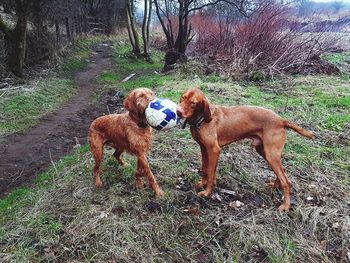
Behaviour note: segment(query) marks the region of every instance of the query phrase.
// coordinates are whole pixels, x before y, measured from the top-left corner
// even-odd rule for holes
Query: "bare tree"
[[[190,22],[191,14],[198,10],[199,10],[213,6],[221,2],[226,2],[235,7],[240,13],[245,14],[249,3],[247,0],[211,0],[207,1],[199,0],[154,0],[156,9],[156,13],[161,25],[167,41],[168,51],[165,58],[165,70],[170,69],[173,64],[180,60],[186,60],[185,54],[187,46],[194,36]],[[177,32],[174,31],[177,27]],[[174,20],[175,16],[177,21]]]

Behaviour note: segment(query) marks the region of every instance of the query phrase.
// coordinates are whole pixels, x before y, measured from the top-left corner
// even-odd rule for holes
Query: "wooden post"
[[[66,31],[67,39],[70,40],[71,38],[70,29],[69,24],[69,20],[67,16],[65,19]]]
[[[57,20],[55,20],[55,26],[56,36],[57,42],[60,42],[60,31],[59,24]]]
[[[77,21],[77,17],[75,16],[73,17],[74,25],[75,35],[78,35],[79,33]]]
[[[80,36],[82,32],[81,23],[81,17],[79,14],[77,17],[77,21],[79,34]]]
[[[81,14],[80,19],[81,31],[82,33],[86,33],[86,31],[84,27],[84,16],[82,15]]]
[[[70,18],[71,22],[70,25],[71,35],[74,40],[74,19],[72,18]]]
[[[88,17],[84,16],[84,23],[85,33],[87,34],[89,30],[88,25],[87,18]]]

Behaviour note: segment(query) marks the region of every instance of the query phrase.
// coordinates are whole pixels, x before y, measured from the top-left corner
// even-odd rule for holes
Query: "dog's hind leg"
[[[270,182],[268,182],[268,187],[271,187],[273,189],[277,188],[281,188],[281,184],[278,177],[276,177],[276,179]],[[259,155],[263,157],[266,161],[266,157],[264,147],[261,143],[260,145],[255,146],[255,148]]]
[[[291,183],[285,173],[285,170],[282,164],[281,157],[285,142],[286,133],[284,129],[278,130],[274,129],[264,133],[263,142],[265,155],[267,161],[270,165],[276,175],[279,183],[284,195],[284,201],[282,205],[280,205],[279,210],[282,211],[288,211],[291,205],[291,187],[292,189]]]
[[[89,135],[89,140],[90,146],[93,156],[95,162],[94,169],[95,187],[99,188],[103,186],[103,183],[100,176],[100,166],[102,162],[103,158],[103,153],[104,141],[103,137],[99,134],[92,131]]]

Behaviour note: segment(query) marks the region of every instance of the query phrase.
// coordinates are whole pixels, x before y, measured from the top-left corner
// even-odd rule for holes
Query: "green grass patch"
[[[84,37],[78,38],[69,46],[65,49],[61,51],[60,58],[61,62],[59,62],[58,68],[58,72],[60,76],[72,75],[74,73],[85,68],[88,62],[87,61],[92,51],[92,47],[96,45],[101,42],[104,38],[97,36],[93,37],[89,36],[90,37]]]
[[[130,47],[123,41],[118,41],[113,47],[112,57],[113,59],[114,69],[103,72],[97,79],[108,89],[118,87],[126,91],[130,91],[135,88],[145,87],[146,88],[156,88],[164,85],[168,82],[173,79],[173,75],[165,75],[158,73],[162,70],[163,64],[163,59],[164,53],[154,50],[151,51],[151,59],[147,60],[142,57],[136,57],[132,55]],[[135,74],[132,78],[125,82],[121,81],[131,74]]]
[[[325,107],[342,108],[350,108],[350,96],[344,96],[338,97],[332,96],[325,94],[323,94],[319,96],[319,103],[324,105]]]
[[[144,58],[139,58],[134,56],[131,52],[130,46],[126,43],[121,41],[113,46],[113,55],[112,53],[113,60],[118,69],[121,74],[128,75],[132,73],[139,72],[144,72],[161,71],[164,61],[163,62],[164,53],[155,50],[151,50],[151,59],[147,60]]]
[[[340,53],[329,53],[322,56],[322,58],[334,64],[341,64],[345,62],[345,61],[350,59],[350,52],[344,52]]]
[[[345,129],[345,125],[348,124],[350,124],[350,115],[346,114],[333,114],[326,119],[324,126],[329,129],[338,131],[342,131]]]
[[[72,80],[50,77],[52,78],[43,79],[32,83],[30,89],[22,91],[14,91],[3,99],[0,103],[0,110],[2,117],[0,121],[0,135],[5,135],[17,132],[22,132],[38,124],[40,117],[47,113],[52,112],[67,101],[76,93],[77,89]]]
[[[9,194],[6,198],[2,199],[0,199],[0,223],[3,222],[7,222],[7,220],[11,219],[13,214],[14,213],[19,209],[28,205],[31,203],[31,196],[33,192],[33,190],[28,188],[18,188]]]
[[[133,89],[141,87],[152,88],[156,88],[165,85],[166,82],[172,79],[172,76],[166,75],[159,76],[155,75],[143,75],[138,78],[133,80],[129,80],[129,81],[122,84],[122,86],[125,90],[130,91]]]
[[[121,80],[120,75],[116,72],[109,71],[105,71],[97,78],[101,81],[105,82],[109,82],[113,83]]]

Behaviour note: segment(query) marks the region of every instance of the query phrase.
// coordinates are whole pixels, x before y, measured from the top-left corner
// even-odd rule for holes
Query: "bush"
[[[292,27],[289,21],[289,9],[285,6],[277,4],[268,3],[257,9],[249,18],[241,19],[235,19],[228,16],[224,17],[215,13],[198,13],[193,19],[193,27],[196,34],[196,38],[192,47],[194,55],[214,60],[219,63],[220,70],[231,76],[249,78],[257,72],[264,75],[269,76],[286,73],[299,73],[303,72],[303,67],[308,63],[311,58],[318,56],[332,44],[333,40],[325,40],[325,33],[304,34]],[[315,67],[315,72],[329,72],[326,70],[319,70]],[[325,63],[321,63],[317,66],[323,67]]]

